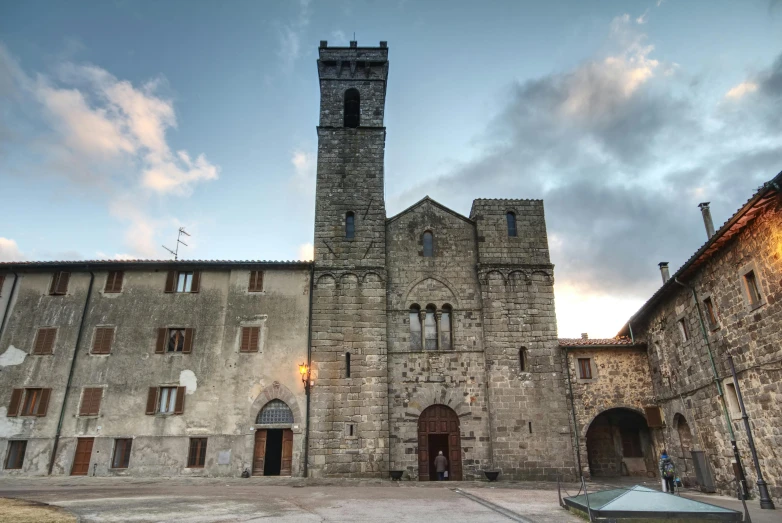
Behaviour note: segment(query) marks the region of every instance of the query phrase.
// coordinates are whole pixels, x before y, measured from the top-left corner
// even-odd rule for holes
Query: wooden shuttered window
[[[182,352],[185,354],[189,354],[192,352],[194,333],[195,329],[191,328],[186,328],[185,331],[184,342],[184,346]]]
[[[259,348],[259,343],[260,327],[254,326],[256,327],[242,327],[242,335],[241,339],[240,352],[258,352]]]
[[[173,411],[163,412],[169,414],[183,414],[185,406],[185,401],[186,387],[182,386],[178,387],[150,387],[148,391],[145,415],[154,415],[161,411],[160,406],[162,400],[165,404],[167,398],[170,399],[175,391],[175,395]],[[161,388],[164,393],[161,401]]]
[[[176,397],[175,401],[174,414],[183,414],[184,411],[186,387],[181,386],[176,388]]]
[[[38,329],[34,343],[32,355],[47,355],[52,354],[57,331],[57,328],[42,328]]]
[[[19,415],[20,410],[23,396],[24,392],[24,389],[13,389],[10,402],[7,413],[7,417],[15,417]]]
[[[120,293],[122,289],[124,275],[124,271],[110,271],[108,274],[104,291],[106,293]]]
[[[193,271],[192,276],[192,280],[190,292],[193,293],[197,293],[200,291],[200,287],[201,271]]]
[[[176,288],[176,283],[177,271],[169,271],[167,275],[165,290],[166,293],[171,293],[175,292]]]
[[[65,271],[59,271],[54,273],[51,284],[49,292],[50,295],[65,295],[67,291],[70,273]]]
[[[580,379],[592,379],[591,358],[578,358],[579,376]]]
[[[207,446],[207,438],[191,438],[190,441],[188,456],[188,468],[203,468],[205,463],[205,458]]]
[[[263,279],[264,275],[263,271],[250,271],[250,275],[248,291],[251,292],[263,292]]]
[[[157,339],[155,349],[155,354],[162,354],[168,352],[180,352],[184,354],[189,354],[192,352],[195,329],[191,328],[157,328]]]
[[[159,389],[158,387],[150,387],[148,390],[147,402],[146,407],[146,415],[153,415],[157,412],[157,408]]]
[[[101,401],[103,392],[103,388],[97,387],[95,388],[84,388],[82,395],[79,416],[96,416],[99,414]]]
[[[198,293],[200,289],[201,271],[175,271],[173,270],[168,272],[166,280],[165,293]]]
[[[91,354],[110,354],[113,342],[115,327],[98,327],[96,329]]]

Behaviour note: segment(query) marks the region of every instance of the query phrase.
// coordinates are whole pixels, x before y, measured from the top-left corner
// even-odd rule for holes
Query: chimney
[[[710,211],[709,204],[711,202],[704,202],[699,204],[702,214],[707,234],[709,240],[715,233],[713,222]]]
[[[588,339],[588,333],[582,333],[581,335],[581,339],[585,339],[584,340]]]
[[[658,264],[659,266],[663,282],[664,283],[665,283],[670,279],[670,275],[668,266],[668,262],[661,262]]]

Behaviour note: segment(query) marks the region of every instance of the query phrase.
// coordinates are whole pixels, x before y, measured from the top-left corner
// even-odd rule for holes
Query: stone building
[[[451,480],[479,478],[486,469],[501,470],[503,478],[553,479],[559,474],[574,476],[576,458],[554,311],[553,277],[541,200],[475,200],[468,218],[427,198],[389,219],[384,208],[385,99],[389,68],[387,43],[374,47],[330,47],[322,41],[317,64],[321,92],[313,262],[93,262],[9,263],[0,265],[0,454],[4,458],[2,474],[191,475],[285,474],[314,476],[387,477],[389,470],[403,470],[413,479],[431,479],[433,458],[440,450],[449,457]],[[300,376],[298,363],[308,366]]]
[[[782,502],[782,331],[782,202],[780,173],[756,192],[716,233],[707,203],[701,203],[708,239],[670,278],[667,263],[660,263],[664,285],[630,318],[619,334],[647,347],[652,397],[662,410],[659,449],[664,445],[678,461],[679,470],[691,478],[696,477],[690,451],[699,449],[704,453],[717,490],[731,495],[736,492],[734,471],[737,466],[731,443],[735,439],[749,487],[755,489],[756,476],[727,356],[733,355],[741,392],[750,421],[762,471],[774,502]]]

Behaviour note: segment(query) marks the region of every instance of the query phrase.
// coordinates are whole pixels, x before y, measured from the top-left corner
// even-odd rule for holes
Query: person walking
[[[675,490],[674,480],[675,476],[675,467],[671,458],[667,454],[666,450],[663,448],[659,462],[659,466],[661,477],[664,481],[665,492],[674,494]]]
[[[441,481],[445,479],[445,474],[447,470],[448,464],[448,459],[444,456],[442,451],[439,451],[439,453],[436,457],[434,461],[435,468],[438,475],[438,481]]]

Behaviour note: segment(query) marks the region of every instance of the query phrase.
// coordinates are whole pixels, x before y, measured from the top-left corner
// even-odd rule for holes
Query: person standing
[[[675,475],[675,467],[671,458],[667,454],[666,450],[663,448],[659,462],[660,473],[665,483],[665,491],[674,495],[675,489],[674,481]]]
[[[435,458],[434,463],[438,477],[438,481],[441,481],[445,479],[445,473],[447,469],[448,465],[448,459],[444,456],[442,451],[439,451],[439,455]]]

